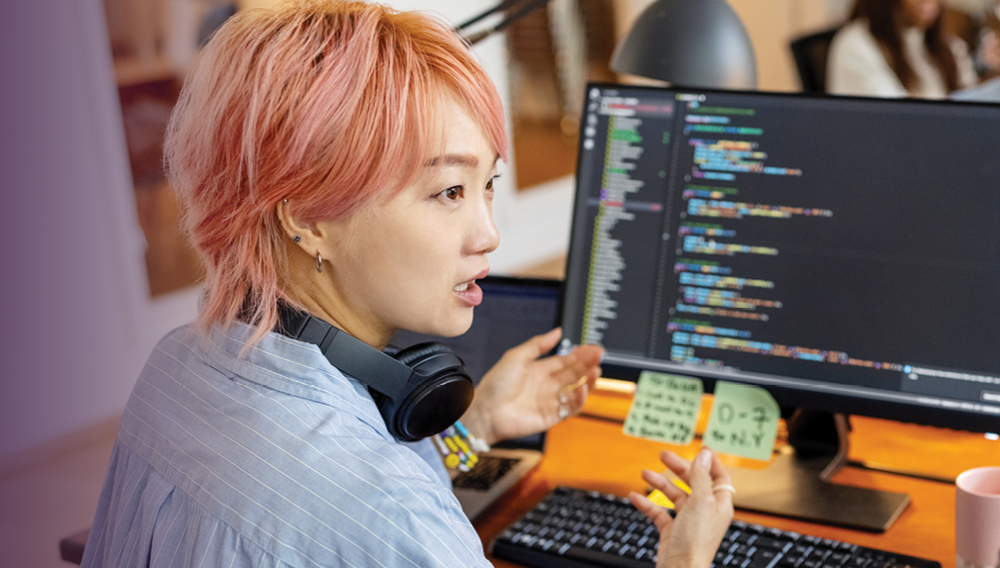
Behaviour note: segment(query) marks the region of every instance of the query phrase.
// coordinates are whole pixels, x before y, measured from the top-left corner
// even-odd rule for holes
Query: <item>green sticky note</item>
[[[631,407],[623,427],[624,433],[631,436],[651,439],[677,445],[687,445],[692,441],[701,404],[703,389],[702,382],[698,379],[645,371],[640,376]]]
[[[764,461],[770,461],[778,429],[778,422],[780,415],[780,408],[768,391],[756,386],[739,384],[718,381],[715,387],[714,400],[706,430],[703,436],[703,443],[717,452],[729,454]]]

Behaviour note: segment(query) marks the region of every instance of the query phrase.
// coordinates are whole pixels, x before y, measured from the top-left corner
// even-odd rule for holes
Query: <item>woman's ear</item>
[[[288,237],[310,256],[315,256],[320,247],[324,237],[323,232],[319,227],[306,224],[301,222],[292,214],[289,202],[286,198],[277,204],[275,210],[276,216],[282,228]]]

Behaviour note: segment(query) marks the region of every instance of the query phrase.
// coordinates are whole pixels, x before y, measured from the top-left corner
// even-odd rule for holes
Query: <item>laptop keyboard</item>
[[[531,567],[548,568],[649,568],[654,567],[659,538],[655,526],[631,505],[627,498],[560,486],[551,492],[534,508],[505,530],[493,543],[492,556]],[[713,568],[941,568],[938,562],[862,547],[848,543],[790,532],[735,520],[731,525],[712,563]]]
[[[506,458],[494,456],[480,455],[478,464],[466,472],[462,472],[452,480],[453,487],[457,489],[463,489],[485,491],[489,489],[494,483],[505,475],[519,460],[512,458]]]

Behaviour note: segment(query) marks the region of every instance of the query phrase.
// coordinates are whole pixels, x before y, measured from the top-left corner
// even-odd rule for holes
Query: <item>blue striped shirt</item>
[[[174,331],[159,342],[139,377],[125,409],[82,566],[153,567],[385,566],[487,566],[480,540],[454,497],[440,461],[429,442],[401,445],[388,432],[366,388],[331,365],[316,347],[273,333],[240,357],[252,327],[241,324],[205,335],[186,327]]]

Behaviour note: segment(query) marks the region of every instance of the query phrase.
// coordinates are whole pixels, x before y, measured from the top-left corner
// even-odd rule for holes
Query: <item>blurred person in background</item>
[[[943,9],[941,0],[856,0],[849,21],[835,36],[831,45],[827,71],[827,91],[834,94],[889,97],[943,98],[953,91],[974,86],[978,79],[966,44],[945,29],[942,19]]]

